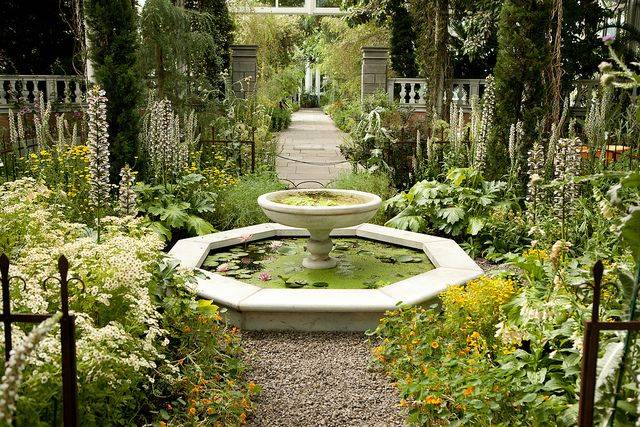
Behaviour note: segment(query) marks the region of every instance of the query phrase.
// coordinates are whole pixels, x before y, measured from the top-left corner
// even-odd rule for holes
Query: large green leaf
[[[484,227],[486,223],[484,218],[479,217],[471,217],[468,222],[467,233],[474,236],[478,234]]]
[[[198,235],[209,234],[216,230],[210,223],[199,217],[194,215],[188,215],[186,222],[187,228]]]
[[[465,212],[464,208],[458,207],[449,207],[447,208],[443,208],[438,211],[438,216],[446,220],[450,224],[454,224],[464,218]]]
[[[171,228],[179,228],[185,225],[189,218],[189,214],[185,211],[190,207],[189,203],[183,202],[170,204],[159,212],[160,219],[168,224]]]
[[[621,228],[621,235],[625,242],[630,248],[636,260],[640,260],[640,205],[632,208],[630,214],[625,217]]]

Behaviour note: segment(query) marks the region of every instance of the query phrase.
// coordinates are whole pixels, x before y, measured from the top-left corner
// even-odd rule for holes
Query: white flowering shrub
[[[165,409],[167,404],[182,396],[185,403],[189,392],[198,385],[206,403],[181,406],[174,403],[175,411],[166,416],[181,422],[211,416],[223,421],[223,425],[237,425],[250,408],[249,394],[258,390],[256,385],[249,387],[238,378],[243,366],[236,357],[239,352],[238,336],[227,328],[214,306],[208,305],[204,313],[200,311],[189,284],[191,274],[180,270],[162,254],[164,243],[158,235],[142,225],[143,219],[104,217],[102,242],[98,245],[84,225],[67,221],[64,214],[66,207],[55,203],[56,194],[37,181],[28,178],[0,185],[0,251],[8,254],[11,260],[10,274],[24,278],[27,286],[12,285],[12,309],[16,312],[34,313],[59,311],[59,288],[51,281],[45,289],[41,284],[47,276],[57,276],[56,260],[63,253],[70,261],[70,277],[82,278],[84,289],[71,283],[70,307],[77,317],[76,336],[80,418],[84,425],[146,424],[153,421],[159,412],[154,405]],[[60,340],[59,330],[55,330],[40,339],[38,350],[25,358],[26,366],[17,404],[17,425],[33,425],[38,419],[48,423],[54,410],[61,417]],[[32,327],[14,325],[14,345],[18,348]],[[204,386],[199,382],[211,380],[211,386]],[[225,378],[221,385],[212,378]]]

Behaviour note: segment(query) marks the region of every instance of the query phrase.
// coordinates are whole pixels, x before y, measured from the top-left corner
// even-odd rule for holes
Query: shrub
[[[331,185],[332,188],[343,189],[350,189],[372,193],[380,196],[383,201],[393,196],[394,192],[389,176],[382,172],[373,173],[361,172],[354,173],[350,172],[340,175]],[[384,224],[388,218],[382,209],[369,221],[376,224]]]
[[[236,185],[230,187],[221,194],[217,210],[216,221],[220,229],[227,229],[247,226],[269,221],[257,203],[257,198],[261,195],[270,192],[285,189],[284,185],[280,183],[275,175],[270,173],[263,173],[243,176],[239,179]]]
[[[55,203],[60,197],[31,178],[0,185],[0,252],[6,252],[11,260],[11,274],[26,278],[26,285],[12,287],[12,305],[15,311],[30,313],[55,312],[59,306],[59,290],[54,286],[42,287],[44,277],[55,275],[56,258],[63,253],[70,261],[70,276],[82,278],[86,289],[71,288],[70,308],[76,313],[77,366],[79,386],[78,402],[81,423],[87,425],[145,425],[165,419],[188,419],[196,424],[204,419],[201,412],[186,408],[186,414],[175,414],[171,407],[180,412],[195,386],[211,404],[198,400],[208,420],[218,420],[224,425],[237,425],[243,422],[250,407],[249,394],[258,390],[238,380],[244,367],[238,358],[239,350],[236,333],[227,328],[214,307],[199,307],[190,286],[192,274],[176,268],[176,263],[162,254],[163,242],[153,231],[143,226],[143,219],[103,217],[103,231],[100,245],[83,224],[69,222],[64,214],[66,208]],[[41,341],[38,350],[28,358],[16,412],[17,425],[59,424],[61,416],[60,331],[55,329]],[[31,326],[13,325],[15,345],[19,344]]]
[[[271,119],[270,130],[274,132],[278,132],[284,130],[290,126],[292,113],[291,109],[285,107],[283,108],[274,108],[271,114]]]

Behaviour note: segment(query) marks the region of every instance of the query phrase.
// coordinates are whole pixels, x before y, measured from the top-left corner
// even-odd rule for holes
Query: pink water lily
[[[228,263],[222,263],[224,264],[220,264],[216,269],[217,272],[225,272],[229,271],[230,267]]]
[[[282,247],[283,243],[282,241],[272,241],[269,246],[271,250],[276,250],[281,247]]]
[[[270,273],[266,272],[261,272],[259,276],[259,280],[267,282],[266,281],[272,280],[271,279],[272,277]]]

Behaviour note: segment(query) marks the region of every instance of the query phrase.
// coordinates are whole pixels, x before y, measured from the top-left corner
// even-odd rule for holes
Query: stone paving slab
[[[280,157],[276,158],[276,166],[278,175],[281,179],[291,181],[295,184],[304,183],[299,186],[302,188],[314,188],[321,187],[334,180],[342,173],[350,170],[350,166],[340,152],[339,147],[346,135],[335,127],[330,117],[325,114],[319,109],[301,109],[293,114],[291,124],[288,129],[280,133],[279,140]],[[302,162],[319,163],[323,165],[304,163]]]

